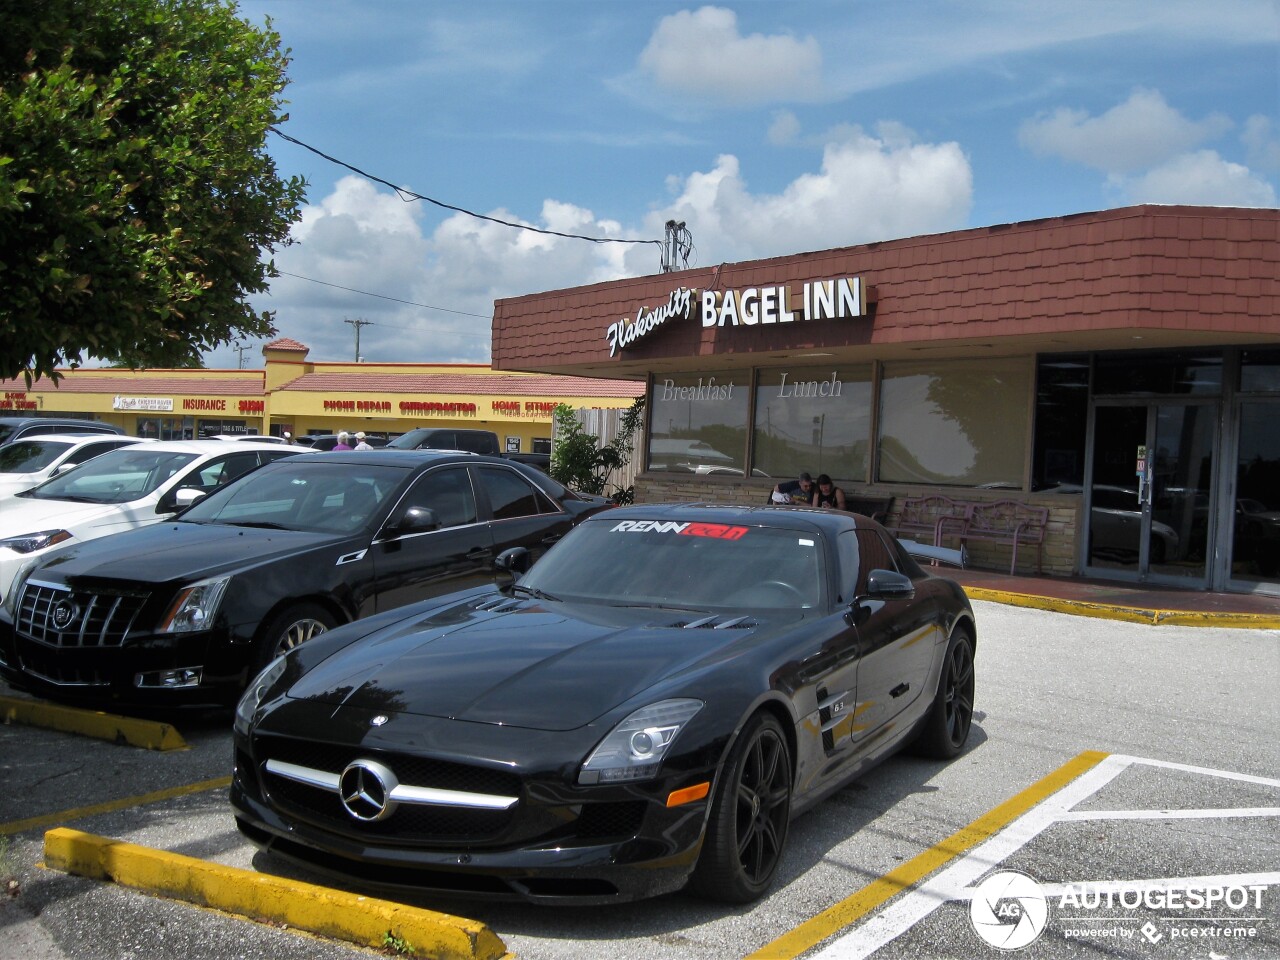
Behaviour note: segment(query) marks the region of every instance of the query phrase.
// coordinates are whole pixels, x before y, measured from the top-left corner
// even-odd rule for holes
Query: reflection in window
[[[650,399],[651,423],[647,468],[652,471],[692,473],[703,475],[727,474],[740,476],[744,473],[749,382],[743,382],[742,373],[721,373],[681,375],[655,378]]]
[[[840,368],[797,368],[761,371],[757,386],[755,421],[754,466],[771,477],[793,477],[803,470],[816,475],[823,472],[837,478],[861,481],[867,477],[870,441],[872,387],[870,366]]]
[[[960,485],[1021,489],[1027,438],[1027,410],[1031,388],[1032,366],[1029,357],[988,360],[886,363],[884,370],[881,395],[878,471],[880,481]]]
[[[1032,490],[1053,489],[1067,484],[1078,488],[1083,483],[1089,392],[1089,359],[1087,354],[1042,356],[1037,363],[1036,400],[1032,480]]]
[[[1255,402],[1241,404],[1237,469],[1237,497],[1234,513],[1234,533],[1232,551],[1232,575],[1239,579],[1280,582],[1280,430],[1276,425],[1280,418],[1280,403]]]
[[[1127,351],[1097,356],[1095,371],[1094,394],[1099,396],[1166,395],[1216,395],[1221,393],[1223,364],[1221,352],[1198,354],[1176,353],[1141,353]]]
[[[1280,392],[1280,350],[1249,349],[1243,352],[1241,359],[1241,379],[1240,390],[1247,392]]]

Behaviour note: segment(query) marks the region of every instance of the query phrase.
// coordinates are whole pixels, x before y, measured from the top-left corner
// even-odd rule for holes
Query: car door
[[[552,498],[512,467],[496,464],[484,464],[471,468],[478,478],[478,486],[488,506],[493,546],[497,553],[512,547],[526,547],[535,560],[570,530],[573,524],[572,519]]]
[[[447,465],[427,470],[414,481],[394,509],[369,548],[374,567],[373,606],[379,612],[419,600],[493,581],[496,575],[491,563],[495,555],[488,523],[482,518],[470,472],[465,465]],[[437,529],[401,534],[395,530],[410,509],[430,509],[441,523]]]
[[[853,611],[860,642],[860,654],[857,678],[857,716],[851,732],[855,744],[871,744],[892,733],[899,715],[924,692],[939,633],[933,606],[926,597],[908,600],[856,600]],[[840,549],[843,558],[855,554],[853,596],[865,599],[868,590],[867,579],[872,570],[881,569],[899,572],[893,552],[881,533],[873,529],[859,529],[841,534]]]

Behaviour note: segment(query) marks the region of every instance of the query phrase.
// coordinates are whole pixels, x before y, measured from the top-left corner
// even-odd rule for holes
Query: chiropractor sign
[[[667,302],[656,307],[640,306],[634,319],[622,318],[610,324],[604,333],[613,357],[670,321],[688,321],[699,314],[703,328],[736,327],[757,328],[770,325],[815,320],[839,320],[863,317],[867,315],[867,288],[860,277],[842,277],[833,279],[804,282],[798,291],[789,285],[699,291],[682,287],[672,291]]]

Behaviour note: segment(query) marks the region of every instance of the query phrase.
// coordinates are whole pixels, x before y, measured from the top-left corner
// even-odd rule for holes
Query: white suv
[[[204,494],[270,461],[306,449],[277,444],[200,440],[148,442],[108,452],[73,470],[0,501],[0,600],[6,599],[16,574],[62,544],[90,539],[162,521],[173,516],[194,499],[193,494],[178,495],[181,489]]]
[[[86,434],[50,434],[25,438],[0,446],[0,498],[7,498],[109,451],[143,442],[152,442],[142,438],[112,435]]]

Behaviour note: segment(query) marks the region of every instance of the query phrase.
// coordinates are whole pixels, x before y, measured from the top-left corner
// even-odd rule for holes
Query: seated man
[[[814,490],[814,484],[812,476],[807,472],[801,472],[797,480],[781,482],[775,486],[771,499],[773,503],[812,505]]]

